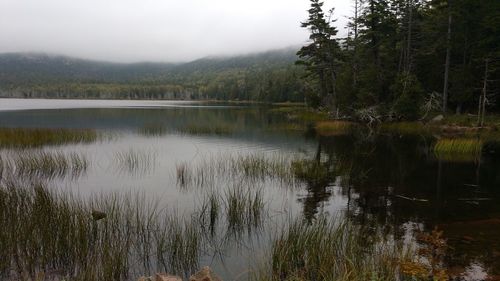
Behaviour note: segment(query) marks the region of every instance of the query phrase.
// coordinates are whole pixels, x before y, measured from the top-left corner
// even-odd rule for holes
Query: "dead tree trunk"
[[[449,71],[450,66],[451,40],[451,27],[452,23],[451,4],[451,0],[448,0],[448,21],[447,42],[446,56],[445,67],[444,77],[443,96],[443,103],[442,108],[443,114],[447,112],[448,95]]]
[[[483,127],[484,125],[485,110],[487,98],[486,94],[487,94],[488,73],[489,63],[489,59],[485,59],[485,70],[483,83],[483,87],[480,99],[478,117],[478,126]]]

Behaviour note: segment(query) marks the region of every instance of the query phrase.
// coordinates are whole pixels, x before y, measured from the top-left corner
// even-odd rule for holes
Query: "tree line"
[[[27,58],[22,54],[0,55],[0,97],[40,98],[95,98],[122,99],[202,99],[262,101],[266,102],[303,101],[303,67],[294,65],[296,48],[290,48],[251,55],[225,58],[207,58],[179,65],[163,64],[118,64],[88,61],[64,57],[52,57],[31,55]]]
[[[301,24],[310,31],[309,43],[300,49],[298,64],[305,66],[306,98],[309,104],[315,107],[324,107],[337,116],[347,115],[361,118],[412,119],[420,118],[430,111],[440,110],[446,113],[454,112],[459,113],[470,112],[482,114],[487,110],[500,110],[498,101],[500,54],[500,0],[353,0],[353,14],[349,21],[347,38],[337,37],[338,31],[334,24],[334,9],[325,11],[321,0],[310,0],[309,18]]]

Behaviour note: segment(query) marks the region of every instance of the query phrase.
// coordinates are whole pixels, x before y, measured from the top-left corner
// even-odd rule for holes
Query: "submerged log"
[[[395,197],[411,201],[422,202],[427,202],[430,201],[426,199],[412,198],[400,195],[395,195]]]

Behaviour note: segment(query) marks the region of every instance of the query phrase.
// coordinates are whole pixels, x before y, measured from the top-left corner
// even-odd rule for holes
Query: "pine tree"
[[[320,91],[320,98],[323,104],[329,107],[331,111],[336,112],[337,108],[336,82],[337,78],[337,66],[340,55],[340,48],[337,40],[335,37],[337,33],[337,29],[331,25],[329,20],[327,20],[323,11],[322,7],[324,3],[317,0],[311,0],[311,6],[308,11],[309,15],[308,20],[301,24],[302,28],[307,28],[310,32],[310,43],[299,50],[297,54],[300,59],[296,64],[304,65],[309,75],[312,76],[318,80]],[[333,10],[331,10],[330,14],[333,14]]]

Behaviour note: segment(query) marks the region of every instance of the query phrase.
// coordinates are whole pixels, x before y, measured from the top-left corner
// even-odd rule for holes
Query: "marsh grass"
[[[318,161],[314,160],[303,159],[299,159],[291,162],[291,168],[295,177],[300,180],[306,182],[312,186],[324,186],[333,180],[335,176],[333,172],[328,169],[328,165],[324,165],[324,164]]]
[[[253,227],[257,227],[261,224],[264,205],[262,191],[258,190],[253,191],[247,188],[237,187],[226,191],[224,201],[225,213],[226,213],[228,229],[237,231],[242,230],[245,226],[250,232]]]
[[[300,106],[286,106],[282,107],[275,108],[270,110],[270,113],[285,115],[287,119],[291,121],[306,122],[315,122],[324,120],[328,119],[328,114],[325,112],[310,109],[306,107]]]
[[[16,182],[4,182],[0,185],[0,222],[2,226],[0,230],[0,275],[10,280],[35,280],[39,275],[49,278],[72,280],[128,280],[151,271],[157,272],[161,268],[165,271],[176,274],[186,274],[196,268],[202,248],[200,229],[195,222],[176,213],[159,209],[157,204],[148,201],[142,196],[123,195],[96,196],[88,200],[77,199],[69,194],[52,192],[39,183],[23,186]],[[97,220],[92,214],[98,211],[106,215]]]
[[[227,125],[220,125],[222,124],[214,125],[207,125],[205,126],[193,124],[189,124],[179,129],[180,132],[185,134],[194,135],[217,135],[219,136],[230,135],[234,133],[235,129],[233,126]]]
[[[140,128],[139,127],[138,133],[141,135],[148,137],[155,137],[162,136],[168,133],[167,129],[164,125],[155,123],[150,123],[152,124],[146,124]]]
[[[222,180],[226,182],[239,182],[243,181],[250,182],[255,182],[268,180],[272,180],[281,185],[294,186],[298,184],[295,178],[292,170],[290,164],[294,156],[287,156],[279,154],[267,156],[263,154],[235,155],[227,154],[208,157],[203,159],[198,164],[192,164],[184,162],[176,164],[176,172],[177,182],[182,188],[197,187],[213,187]]]
[[[430,135],[434,132],[439,132],[439,127],[428,124],[426,125],[421,122],[388,122],[386,123],[382,123],[379,128],[383,132],[396,133],[406,135]]]
[[[127,174],[136,175],[141,175],[146,174],[150,172],[155,168],[156,162],[156,157],[154,152],[149,150],[142,150],[130,149],[121,151],[115,153],[115,158],[119,170]]]
[[[356,124],[352,122],[347,121],[335,120],[331,120],[327,121],[320,121],[316,123],[315,128],[317,133],[322,136],[330,136],[345,135],[350,133],[355,126]]]
[[[15,150],[0,156],[0,175],[8,176],[9,175],[24,178],[30,178],[45,179],[49,180],[55,178],[64,178],[69,177],[74,179],[79,177],[85,173],[89,166],[89,162],[85,156],[75,152],[69,153],[65,153],[57,151],[31,150]]]
[[[439,139],[433,147],[433,151],[437,158],[448,161],[477,161],[481,158],[483,143],[483,141],[479,139],[459,138],[455,138],[451,139]]]
[[[76,143],[91,143],[96,141],[99,139],[99,135],[95,130],[89,129],[46,129],[6,128],[0,128],[0,148],[26,148],[39,147],[47,145],[56,145]]]
[[[368,242],[367,237],[363,234],[362,229],[346,222],[338,222],[324,217],[320,217],[312,223],[308,224],[301,220],[292,220],[281,229],[276,232],[268,257],[264,262],[263,268],[257,269],[254,275],[254,280],[397,280],[398,267],[401,262],[411,259],[411,251],[405,249],[401,246],[389,241],[375,242]]]

